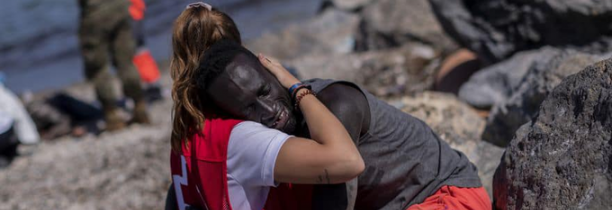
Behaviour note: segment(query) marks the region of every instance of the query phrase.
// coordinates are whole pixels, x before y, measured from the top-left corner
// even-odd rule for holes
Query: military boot
[[[104,116],[105,114],[106,130],[109,131],[115,131],[120,130],[126,127],[126,124],[123,119],[119,114],[117,109],[108,109],[110,110],[105,110]]]
[[[130,123],[147,124],[151,124],[151,122],[147,112],[147,105],[145,100],[139,100],[135,102],[135,108],[134,106],[133,117],[131,121],[130,119]]]

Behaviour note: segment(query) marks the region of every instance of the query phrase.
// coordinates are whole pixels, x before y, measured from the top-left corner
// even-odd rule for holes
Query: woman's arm
[[[283,144],[276,160],[274,171],[275,180],[281,182],[316,184],[323,184],[342,183],[351,180],[360,174],[365,168],[364,162],[350,136],[344,127],[336,117],[315,97],[309,94],[303,97],[300,102],[299,107],[303,114],[307,123],[312,140],[298,137],[291,137]],[[300,82],[277,62],[260,55],[259,57],[261,62],[280,82],[286,88]],[[297,95],[303,93],[306,89],[301,89]]]

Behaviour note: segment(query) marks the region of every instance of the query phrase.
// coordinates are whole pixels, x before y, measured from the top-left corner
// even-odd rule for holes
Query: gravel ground
[[[133,125],[124,130],[115,132],[105,132],[98,136],[91,135],[80,138],[66,137],[50,141],[46,141],[34,146],[21,146],[20,154],[10,166],[0,171],[0,210],[17,209],[162,209],[165,202],[165,195],[170,183],[169,168],[171,121],[170,116],[172,104],[170,97],[149,107],[153,125]],[[92,95],[90,90],[80,85],[76,85],[66,90],[74,95]],[[164,83],[169,84],[168,78],[164,78]]]

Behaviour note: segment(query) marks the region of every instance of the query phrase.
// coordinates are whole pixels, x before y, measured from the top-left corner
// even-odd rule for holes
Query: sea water
[[[38,91],[46,89],[57,89],[84,80],[83,71],[83,63],[78,44],[78,35],[79,9],[76,0],[11,0],[2,2],[0,9],[0,71],[6,74],[5,86],[18,93],[25,91]],[[267,31],[276,31],[289,24],[303,21],[315,15],[322,0],[207,0],[206,2],[227,13],[236,21],[244,40],[255,38]],[[171,29],[174,20],[186,6],[195,0],[147,0],[147,10],[145,20],[146,44],[155,58],[159,61],[168,60],[171,54]]]

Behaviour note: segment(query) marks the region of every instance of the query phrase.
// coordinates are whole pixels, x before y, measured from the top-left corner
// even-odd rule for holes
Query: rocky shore
[[[171,130],[170,121],[171,100],[167,98],[149,107],[153,124],[147,126],[133,125],[125,130],[114,132],[105,132],[97,136],[91,134],[86,136],[77,138],[68,136],[43,142],[33,146],[21,146],[18,156],[9,167],[0,170],[0,210],[31,209],[160,209],[165,203],[166,192],[170,184],[169,167],[169,139]],[[91,102],[95,99],[92,88],[84,84],[78,84],[63,90],[71,95],[85,101]],[[167,76],[162,81],[167,88],[170,82]]]
[[[326,0],[315,18],[244,42],[249,49],[280,59],[284,65],[293,69],[304,79],[319,77],[355,82],[399,109],[424,121],[445,141],[455,149],[464,153],[479,168],[479,174],[497,209],[610,209],[609,194],[612,184],[612,50],[610,46],[612,34],[612,2],[606,1],[579,3],[569,0],[552,0],[536,2],[509,0],[488,0],[480,5],[468,0]],[[150,126],[132,126],[123,131],[79,138],[66,137],[19,149],[21,154],[8,168],[0,170],[0,209],[158,209],[162,207],[169,182],[169,148],[171,99],[166,98],[150,107],[154,123]],[[70,94],[84,100],[93,100],[93,93],[81,84],[66,89]],[[456,82],[458,87],[455,91],[439,92],[443,74]],[[472,68],[469,74],[450,76],[459,67]],[[162,86],[170,88],[170,78],[165,74]],[[479,65],[464,65],[467,60],[477,61]],[[455,55],[469,55],[460,59]]]
[[[248,43],[252,49],[278,57],[305,78],[320,77],[351,81],[361,85],[377,96],[424,121],[455,149],[466,154],[479,169],[479,174],[497,209],[609,209],[608,193],[612,182],[610,123],[611,104],[609,94],[612,89],[612,65],[610,44],[612,29],[606,20],[612,17],[612,2],[581,2],[562,0],[531,2],[508,0],[489,0],[485,2],[462,0],[418,0],[412,1],[390,0],[328,0],[324,5],[320,16],[296,29],[288,29]],[[286,37],[315,36],[319,38],[298,42]],[[286,49],[295,49],[297,42],[309,50],[287,53]],[[456,90],[444,88],[453,86],[457,86]],[[434,92],[443,89],[448,93]],[[274,49],[263,46],[274,45]]]

